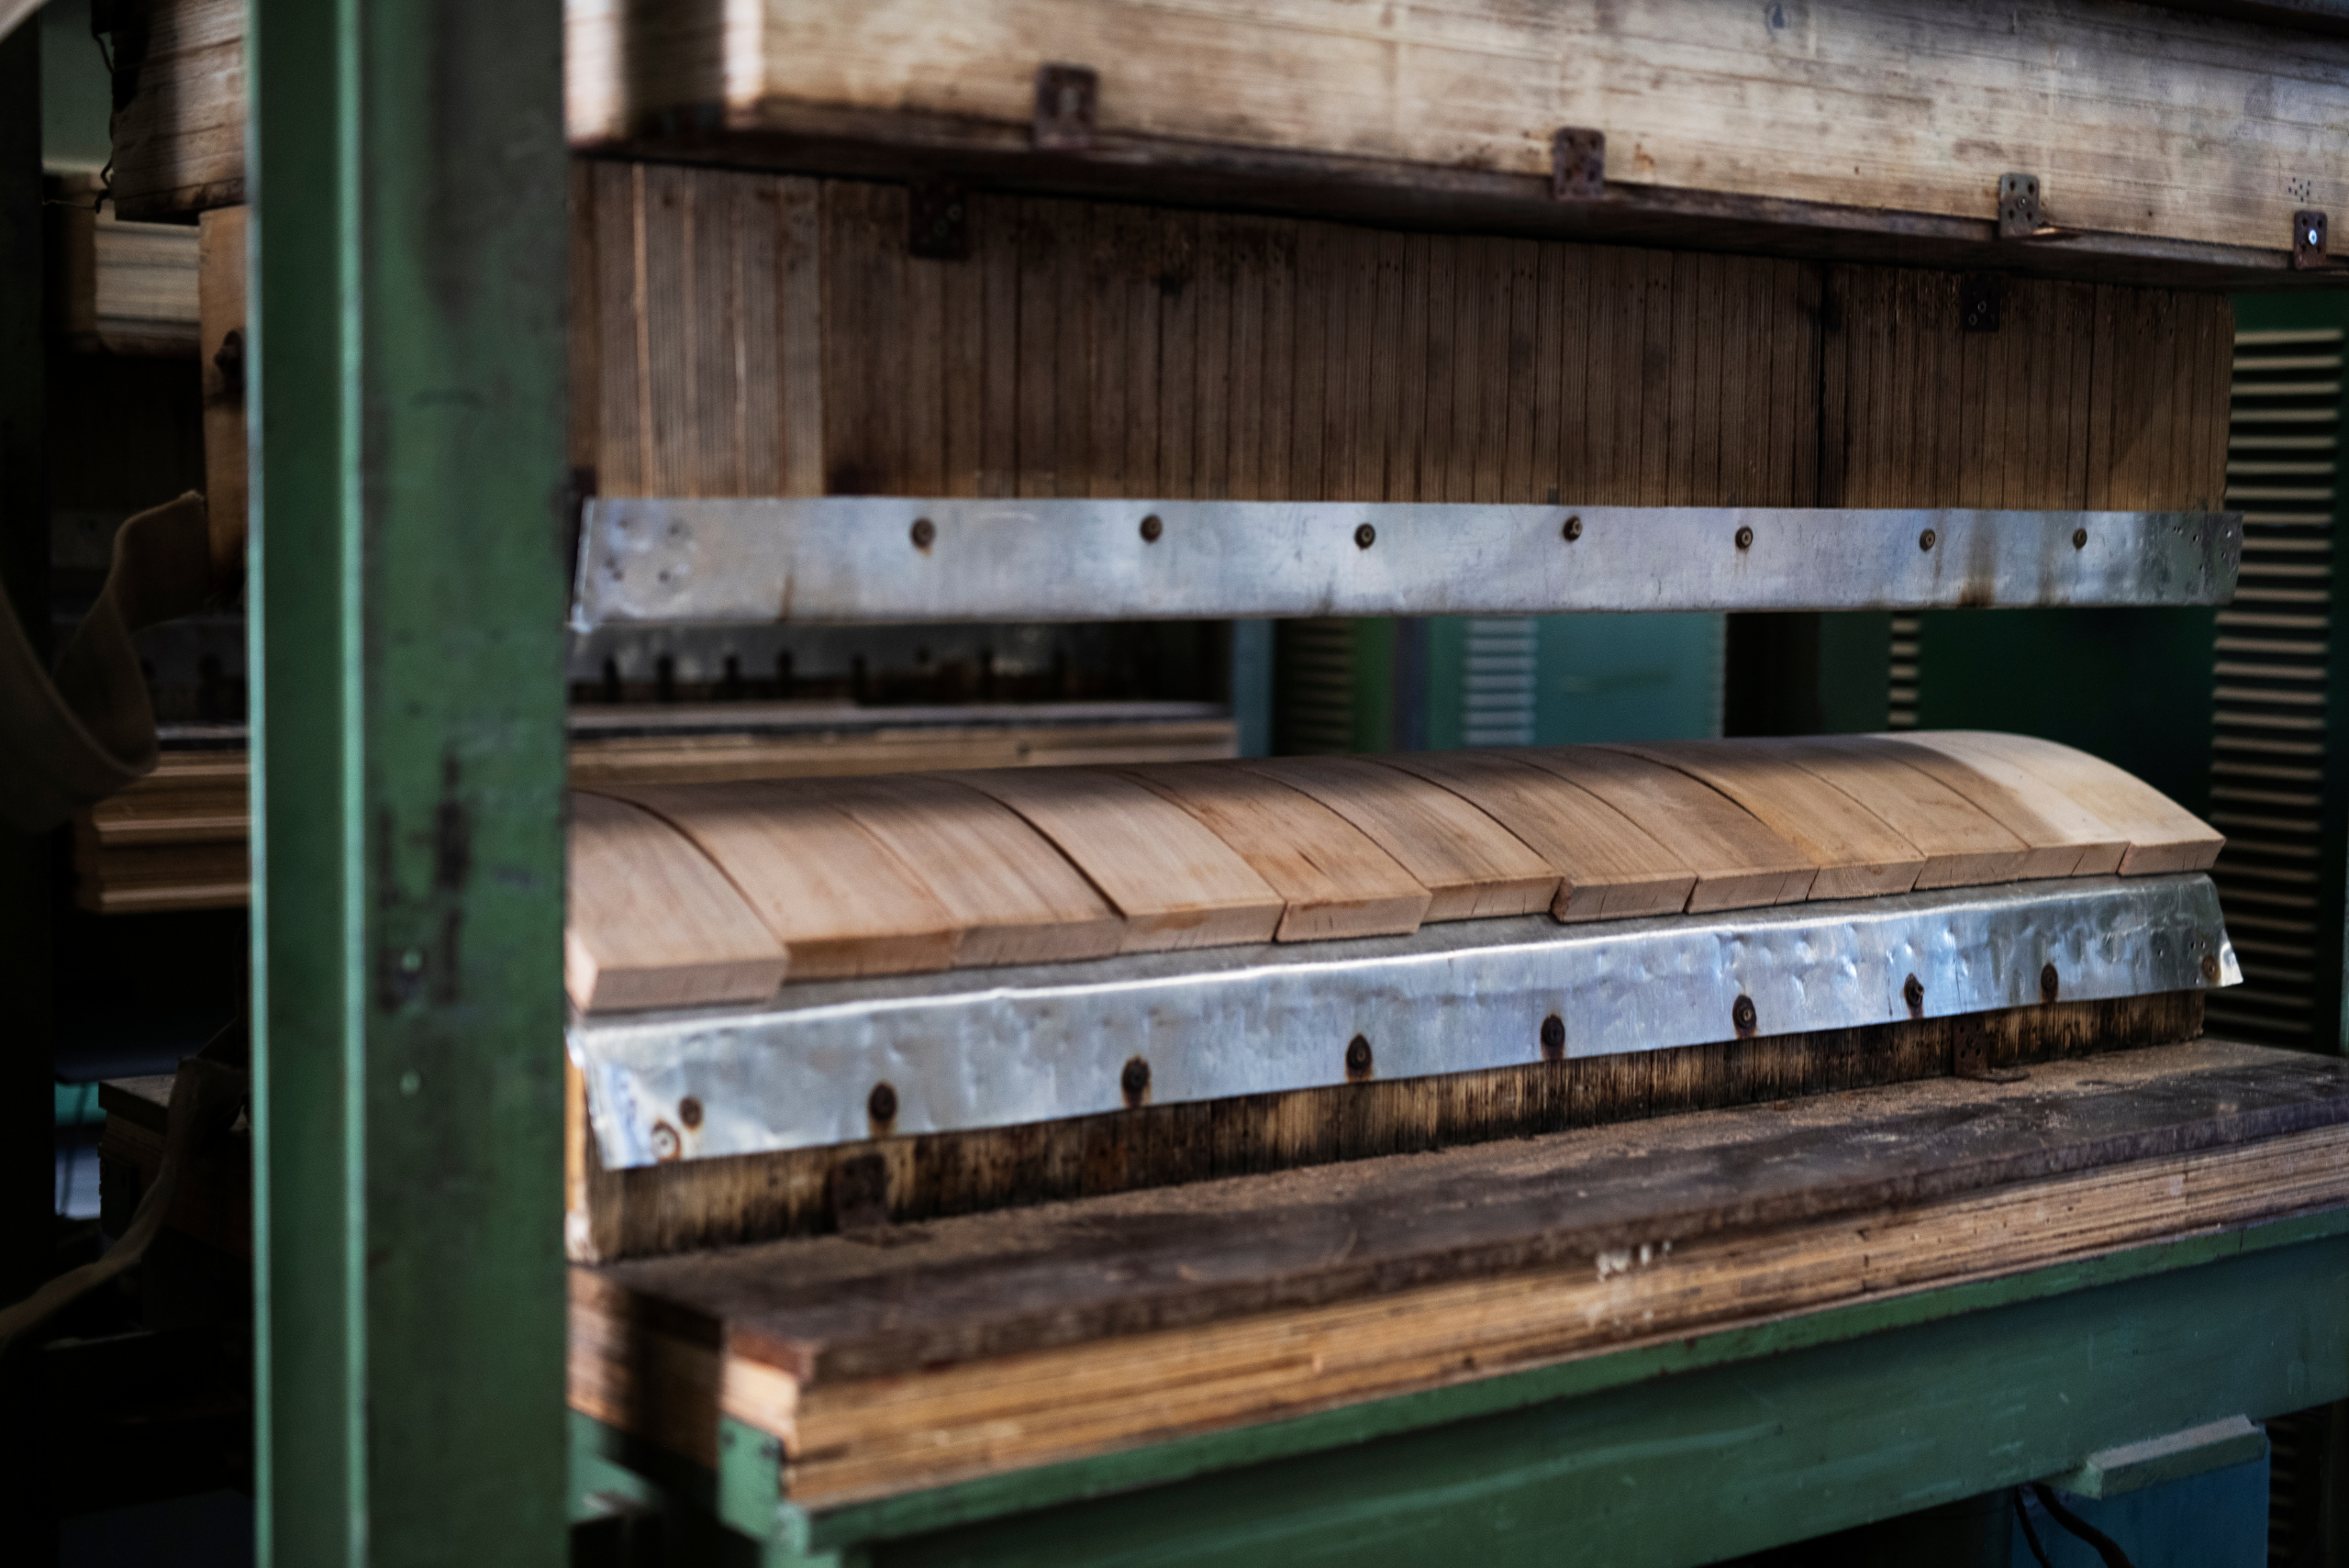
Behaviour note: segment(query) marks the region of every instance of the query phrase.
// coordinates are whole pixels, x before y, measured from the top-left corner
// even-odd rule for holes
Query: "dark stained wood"
[[[1741,1231],[1871,1212],[2045,1178],[2273,1139],[2349,1122],[2349,1062],[2267,1049],[2206,1040],[2044,1067],[2016,1084],[1946,1079],[1355,1166],[1342,1173],[1288,1173],[944,1222],[896,1235],[882,1248],[853,1238],[817,1238],[696,1256],[608,1265],[604,1282],[722,1325],[729,1353],[787,1371],[806,1387],[1330,1302]]]
[[[1525,1066],[1138,1109],[994,1130],[892,1139],[812,1150],[614,1170],[601,1168],[587,1137],[578,1256],[608,1259],[654,1255],[832,1229],[831,1176],[843,1163],[878,1154],[887,1169],[886,1207],[892,1219],[910,1221],[1241,1174],[1326,1164],[1642,1118],[1662,1113],[1775,1100],[1948,1074],[1960,1040],[1978,1038],[1992,1066],[2007,1067],[2190,1039],[2201,1031],[2202,993],[2188,992],[2108,1002],[2062,1003],[1967,1017],[1550,1062],[1530,1038]]]

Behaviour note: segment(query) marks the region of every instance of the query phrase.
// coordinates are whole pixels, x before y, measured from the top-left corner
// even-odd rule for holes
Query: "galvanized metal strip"
[[[1362,1037],[1375,1077],[1406,1078],[1541,1061],[1544,1020],[1558,1018],[1568,1056],[1613,1054],[1736,1039],[1741,997],[1753,1004],[1753,1033],[1779,1034],[1883,1023],[1913,1016],[1903,989],[1913,973],[1923,989],[1916,1017],[1953,1016],[2042,1001],[2043,968],[2053,964],[2063,1000],[2104,999],[2235,984],[2241,977],[2210,881],[2199,874],[2030,884],[1672,918],[1564,927],[1542,917],[1425,927],[1411,937],[1137,955],[1090,962],[790,986],[779,1006],[573,1020],[569,1048],[586,1078],[600,1156],[607,1167],[785,1150],[865,1139],[872,1090],[890,1084],[897,1134],[1000,1127],[1121,1108],[1129,1062],[1147,1062],[1149,1099],[1163,1105],[1345,1083],[1351,1042]]]
[[[750,499],[598,499],[586,506],[573,610],[577,630],[624,622],[880,622],[1613,612],[1707,609],[1816,609],[2216,604],[2234,593],[2243,528],[2238,514],[1631,507],[1121,500],[1000,500],[834,496]]]

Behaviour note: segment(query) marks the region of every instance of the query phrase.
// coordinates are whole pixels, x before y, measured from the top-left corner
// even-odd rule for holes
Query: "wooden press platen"
[[[663,785],[574,795],[568,977],[574,1003],[586,1012],[763,1001],[785,982],[1082,960],[1145,950],[1401,935],[1425,923],[1548,909],[1562,922],[1707,912],[2036,878],[2200,871],[2215,860],[2222,837],[2131,775],[2083,752],[2029,737],[1956,732],[1786,740],[1722,740],[1138,767],[1003,770],[885,777]]]

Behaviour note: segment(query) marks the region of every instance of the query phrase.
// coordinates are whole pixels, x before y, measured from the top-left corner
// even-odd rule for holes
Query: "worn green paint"
[[[1378,1440],[877,1547],[880,1568],[950,1563],[1130,1568],[1213,1561],[1364,1565],[1432,1562],[1682,1568],[1973,1496],[2062,1469],[2093,1449],[2243,1410],[2257,1418],[2349,1395],[2349,1238],[2337,1237],[2197,1267],[1657,1378],[1633,1389],[1588,1393]]]
[[[258,1475],[262,1562],[555,1563],[563,1551],[562,1298],[560,1218],[563,294],[565,157],[561,130],[561,8],[253,1],[248,37],[252,237],[254,910]]]

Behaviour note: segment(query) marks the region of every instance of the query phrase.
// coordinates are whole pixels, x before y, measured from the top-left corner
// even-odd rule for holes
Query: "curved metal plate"
[[[601,1160],[613,1167],[824,1145],[868,1138],[867,1096],[882,1082],[895,1091],[897,1134],[998,1127],[1120,1109],[1125,1063],[1147,1061],[1152,1103],[1192,1101],[1345,1083],[1348,1043],[1364,1036],[1380,1078],[1405,1078],[1538,1062],[1544,1019],[1560,1018],[1569,1056],[1614,1054],[1735,1039],[1738,998],[1751,999],[1756,1033],[1779,1034],[1883,1023],[1911,1016],[1902,990],[1912,973],[1923,987],[1921,1017],[1951,1016],[2040,1002],[2043,966],[2055,965],[2063,1000],[2106,999],[2239,983],[2212,883],[2199,874],[2042,883],[1598,925],[1561,926],[1542,916],[1425,927],[1409,937],[1138,955],[1079,963],[790,986],[772,1007],[573,1020],[569,1048],[586,1078]],[[685,1096],[699,1101],[697,1126],[677,1113]]]

